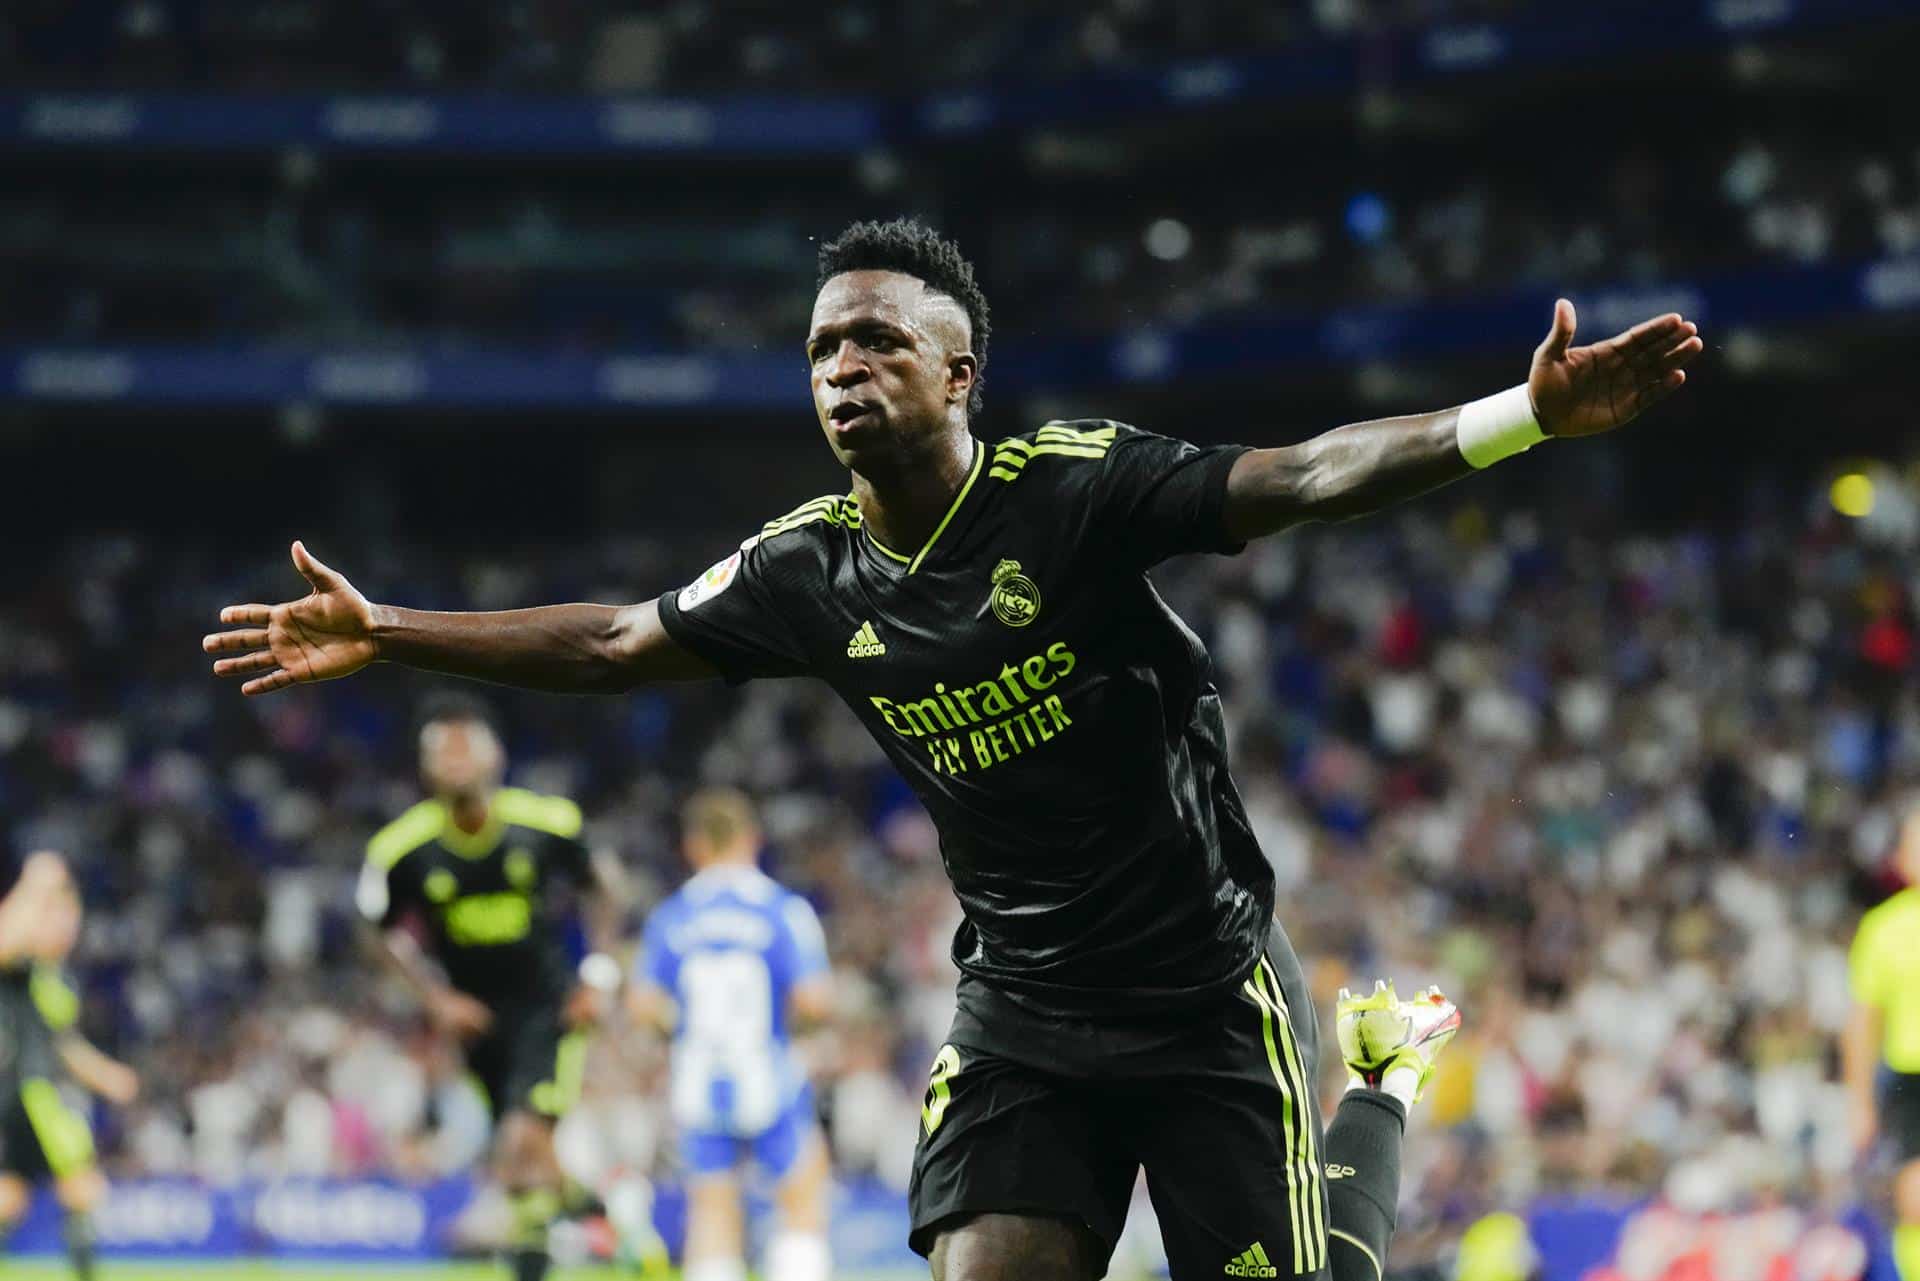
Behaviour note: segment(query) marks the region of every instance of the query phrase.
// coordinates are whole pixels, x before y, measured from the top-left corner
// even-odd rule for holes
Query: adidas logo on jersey
[[[1224,1273],[1227,1277],[1244,1278],[1276,1278],[1279,1274],[1277,1267],[1272,1265],[1261,1243],[1256,1242],[1225,1266]]]
[[[870,621],[865,621],[853,635],[847,646],[847,655],[852,658],[864,658],[882,656],[888,651],[886,645],[879,640],[873,625]]]

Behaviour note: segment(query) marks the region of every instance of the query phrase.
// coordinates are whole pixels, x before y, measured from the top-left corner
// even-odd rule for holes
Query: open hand
[[[1535,352],[1527,386],[1541,430],[1552,436],[1582,436],[1615,430],[1681,387],[1686,381],[1685,367],[1705,348],[1695,325],[1675,312],[1650,319],[1619,335],[1589,346],[1571,347],[1576,321],[1574,305],[1564,298],[1556,302],[1551,332]]]
[[[476,998],[452,988],[441,988],[430,994],[425,1003],[429,1019],[437,1028],[461,1041],[467,1041],[485,1034],[493,1025],[493,1013],[487,1006]]]
[[[135,1101],[140,1093],[140,1079],[136,1071],[127,1065],[116,1062],[102,1064],[97,1084],[99,1094],[112,1104],[124,1107]]]
[[[351,675],[375,660],[378,655],[371,604],[342,575],[321,563],[297,541],[290,547],[294,566],[310,583],[311,593],[297,600],[275,605],[256,604],[230,605],[221,610],[220,621],[233,627],[203,637],[203,650],[210,654],[250,653],[216,660],[212,668],[217,676],[248,676],[241,693],[251,696],[274,692],[294,684],[329,680]]]
[[[563,1020],[568,1027],[578,1029],[593,1026],[605,1020],[610,1002],[607,994],[585,983],[575,986],[563,1005]]]

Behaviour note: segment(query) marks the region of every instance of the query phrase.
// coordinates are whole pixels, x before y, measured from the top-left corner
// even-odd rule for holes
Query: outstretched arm
[[[367,937],[370,946],[383,966],[398,976],[412,992],[429,1020],[440,1031],[458,1040],[465,1041],[484,1034],[492,1025],[492,1011],[479,1000],[455,988],[436,970],[412,935],[399,928],[385,929],[369,924]]]
[[[1856,1001],[1849,1015],[1841,1040],[1843,1082],[1846,1092],[1851,1143],[1856,1153],[1867,1153],[1877,1137],[1878,1119],[1874,1080],[1880,1057],[1882,1022],[1881,1010],[1872,1005]]]
[[[1571,347],[1576,317],[1570,301],[1557,302],[1551,332],[1535,352],[1523,402],[1520,388],[1474,406],[1351,424],[1289,447],[1251,451],[1240,458],[1229,477],[1225,516],[1230,536],[1238,541],[1268,535],[1303,522],[1341,520],[1372,512],[1461,478],[1544,436],[1581,436],[1617,429],[1685,383],[1685,367],[1704,349],[1695,326],[1675,313],[1655,318],[1609,340],[1586,347]]]
[[[84,1089],[123,1107],[138,1097],[140,1083],[138,1074],[129,1066],[104,1054],[83,1037],[71,1035],[62,1039],[57,1048],[63,1064]]]
[[[631,885],[619,857],[610,850],[596,850],[587,855],[587,875],[579,910],[589,952],[576,969],[579,981],[565,1002],[565,1020],[574,1027],[600,1022],[609,1011],[607,997],[619,989],[624,973],[613,955],[619,946],[621,926],[632,900]]]
[[[249,696],[270,693],[293,685],[348,676],[375,661],[390,661],[419,669],[545,691],[583,693],[617,693],[651,682],[698,679],[716,674],[708,664],[673,642],[661,625],[655,600],[629,606],[569,604],[499,612],[465,613],[421,611],[371,603],[343,577],[294,542],[291,558],[312,589],[306,597],[276,605],[248,604],[224,607],[219,618],[229,629],[204,637],[203,650],[222,657],[213,664],[216,675],[248,678],[241,691]]]

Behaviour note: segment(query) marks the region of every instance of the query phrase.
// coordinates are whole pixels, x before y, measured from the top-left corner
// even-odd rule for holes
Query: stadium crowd
[[[385,0],[373,10],[338,0],[295,0],[264,7],[234,0],[21,0],[0,17],[0,77],[9,83],[132,87],[323,88],[334,90],[516,89],[521,90],[676,91],[839,87],[846,92],[900,87],[889,76],[911,76],[911,83],[1096,72],[1187,57],[1286,47],[1310,40],[1374,34],[1421,23],[1507,16],[1532,8],[1525,0],[1297,0],[1255,6],[1229,0],[1103,0],[1069,6],[953,0],[907,5],[842,2],[823,15],[776,4],[723,5],[708,0],[643,5],[629,0],[520,0],[516,3],[450,4],[426,0]]]
[[[137,205],[106,198],[103,180],[68,170],[0,192],[0,263],[20,304],[0,316],[0,335],[26,341],[289,340],[329,343],[525,342],[567,349],[783,350],[804,327],[812,295],[814,238],[867,208],[855,192],[768,195],[766,186],[710,180],[668,208],[635,198],[624,177],[604,171],[485,179],[457,166],[406,176],[292,167],[280,183],[213,170],[186,184],[157,172]],[[1736,126],[1673,148],[1619,138],[1554,182],[1486,156],[1408,156],[1385,185],[1358,170],[1305,186],[1233,185],[1230,156],[1198,166],[1211,180],[1152,182],[1164,194],[1147,209],[1096,181],[1031,191],[997,206],[976,237],[1002,333],[1108,332],[1117,324],[1189,324],[1300,309],[1494,295],[1529,287],[1651,286],[1727,270],[1842,263],[1920,251],[1920,139],[1909,134],[1839,143],[1814,131]],[[959,189],[948,213],[964,227],[980,212]]]
[[[1406,1239],[1438,1241],[1486,1208],[1548,1190],[1663,1187],[1680,1203],[1712,1208],[1786,1190],[1815,1206],[1854,1195],[1832,1044],[1846,1009],[1844,946],[1857,912],[1887,887],[1882,868],[1920,769],[1920,703],[1910,550],[1920,525],[1911,491],[1886,475],[1868,521],[1841,520],[1820,495],[1754,504],[1741,521],[1657,534],[1523,508],[1492,515],[1465,489],[1393,519],[1270,540],[1235,559],[1175,562],[1156,575],[1165,595],[1210,640],[1232,725],[1240,787],[1281,883],[1281,908],[1327,1015],[1336,987],[1381,973],[1446,984],[1472,1016],[1408,1150]],[[145,1100],[104,1125],[110,1170],[204,1175],[456,1170],[480,1149],[484,1120],[447,1054],[358,947],[351,892],[366,835],[416,797],[409,716],[427,684],[384,669],[358,681],[250,703],[206,675],[195,641],[215,603],[284,588],[276,561],[236,571],[209,546],[97,537],[8,569],[0,605],[0,829],[12,854],[51,844],[75,855],[90,912],[79,956],[88,1032],[146,1074]],[[696,780],[740,783],[764,800],[771,867],[820,906],[842,984],[838,1018],[809,1044],[839,1168],[903,1185],[926,1066],[947,1025],[954,976],[945,953],[955,914],[929,821],[823,686],[763,681],[589,701],[502,696],[516,782],[580,799],[594,843],[619,853],[647,902],[678,882],[674,809]],[[374,541],[329,550],[373,592],[414,603],[483,608],[561,598],[637,599],[710,546],[599,543],[506,549],[465,559]],[[594,1078],[603,1097],[657,1084],[658,1054],[614,1037]],[[623,1112],[636,1150],[652,1146],[658,1113]]]
[[[1833,1044],[1847,1009],[1845,948],[1858,912],[1892,887],[1884,862],[1920,789],[1919,478],[1880,474],[1868,519],[1836,516],[1824,489],[1751,503],[1740,516],[1656,529],[1597,507],[1519,506],[1462,488],[1388,519],[1276,538],[1233,559],[1169,564],[1155,581],[1213,648],[1243,796],[1281,881],[1281,911],[1327,1018],[1337,988],[1382,974],[1445,985],[1469,1015],[1407,1147],[1400,1262],[1439,1252],[1486,1211],[1557,1191],[1646,1193],[1698,1211],[1786,1199],[1821,1211],[1859,1198]],[[1858,108],[1851,51],[1814,51],[1756,93],[1730,54],[1686,86],[1687,128],[1627,94],[1564,147],[1564,97],[1515,73],[1442,102],[1320,104],[1227,122],[1201,114],[868,152],[800,180],[805,156],[508,160],[441,155],[8,152],[26,180],[0,185],[0,342],[48,343],[518,344],[559,351],[796,349],[812,300],[816,237],[861,214],[919,208],[978,252],[1001,340],[1607,285],[1643,285],[1920,253],[1920,142],[1910,113]],[[390,671],[251,703],[209,676],[197,642],[225,601],[282,598],[293,585],[279,547],[166,536],[54,531],[0,541],[0,864],[47,845],[73,856],[89,914],[76,962],[89,1038],[142,1070],[142,1100],[95,1116],[109,1172],[205,1177],[389,1173],[423,1179],[468,1168],[486,1148],[486,1114],[451,1053],[364,951],[352,895],[367,836],[417,798],[411,717],[431,683]],[[575,93],[880,92],[1074,77],[1555,9],[1536,0],[1102,0],[1071,6],[956,0],[815,7],[682,1],[16,0],[0,8],[0,84],[9,89]],[[840,980],[837,1017],[805,1043],[839,1172],[904,1188],[927,1067],[949,1024],[955,908],[927,817],[824,687],[765,681],[584,701],[489,694],[505,718],[514,783],[578,799],[592,840],[630,869],[640,922],[681,877],[675,814],[697,783],[738,783],[763,801],[770,868],[819,906]],[[342,480],[364,525],[323,550],[372,595],[443,609],[641,598],[689,576],[745,529],[547,542],[516,537],[517,509],[394,530],[398,487]],[[624,1159],[669,1173],[658,1046],[614,1028],[597,1041],[587,1104]],[[1833,414],[1892,421],[1908,407],[1876,384]],[[1892,24],[1879,53],[1911,62],[1915,29]],[[32,411],[0,420],[32,449]],[[699,453],[674,422],[672,467]],[[281,434],[322,430],[296,411]]]

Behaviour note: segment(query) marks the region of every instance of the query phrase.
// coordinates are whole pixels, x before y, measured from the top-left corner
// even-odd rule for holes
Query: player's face
[[[918,278],[891,271],[855,271],[830,278],[817,296],[806,348],[816,412],[827,441],[840,461],[854,470],[915,456],[918,443],[949,428],[953,408],[964,405],[974,374],[965,313],[954,300],[930,291]]]
[[[489,790],[498,784],[504,768],[504,752],[497,738],[486,724],[475,721],[437,721],[426,726],[421,733],[421,770],[428,787],[440,795],[457,795]]]

